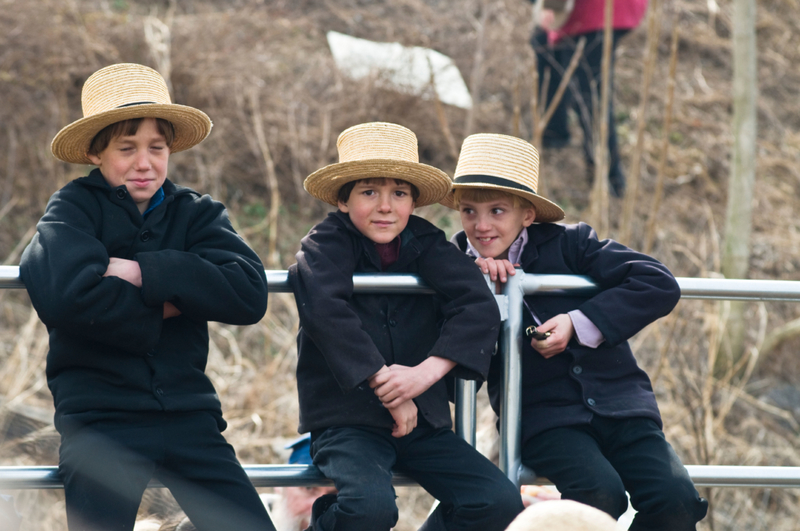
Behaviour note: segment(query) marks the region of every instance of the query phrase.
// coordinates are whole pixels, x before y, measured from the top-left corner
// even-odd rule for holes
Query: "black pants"
[[[686,470],[654,421],[646,418],[612,419],[595,416],[590,424],[551,429],[535,436],[523,446],[522,462],[538,475],[551,479],[564,498],[578,501],[600,509],[617,518],[627,510],[626,490],[630,494],[631,504],[638,512],[630,528],[637,531],[647,530],[684,531],[696,529],[696,523],[706,515],[708,505],[706,499],[700,498]]]
[[[69,531],[128,531],[132,529],[143,492],[151,477],[158,478],[171,492],[197,529],[201,531],[275,531],[274,527],[255,489],[235,456],[234,451],[221,434],[215,416],[205,412],[174,413],[155,412],[84,415],[80,418],[62,419],[60,426],[62,431],[59,470],[64,483]]]
[[[519,491],[498,468],[450,430],[418,426],[411,434],[399,439],[393,438],[388,429],[361,427],[334,427],[312,435],[312,454],[314,462],[326,476],[334,480],[339,495],[322,514],[316,514],[319,508],[316,504],[311,527],[314,531],[387,531],[397,523],[396,495],[391,483],[393,469],[405,473],[415,480],[441,503],[420,529],[426,530],[502,531],[523,508]]]
[[[547,32],[537,30],[532,37],[531,43],[536,53],[540,82],[544,81],[544,71],[550,69],[550,79],[547,92],[547,102],[552,101],[563,75],[571,60],[580,39],[585,36],[586,42],[581,59],[570,81],[570,87],[564,94],[545,130],[543,139],[544,147],[559,147],[569,144],[570,134],[568,126],[568,109],[573,108],[578,115],[584,138],[583,146],[586,162],[592,172],[594,165],[593,122],[599,110],[595,110],[593,102],[599,102],[602,73],[602,59],[604,32],[600,31],[564,38],[553,46],[547,45]],[[615,30],[613,36],[608,122],[609,178],[612,193],[620,197],[624,192],[625,180],[621,166],[614,114],[614,98],[613,79],[614,51],[618,42],[630,30]]]

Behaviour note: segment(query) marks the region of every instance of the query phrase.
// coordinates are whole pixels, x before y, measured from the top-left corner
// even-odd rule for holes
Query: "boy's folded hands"
[[[408,435],[417,426],[417,408],[413,400],[408,400],[396,407],[388,409],[395,422],[392,431],[392,437],[399,438]]]
[[[109,264],[107,269],[103,276],[105,277],[114,276],[122,279],[140,288],[142,287],[142,280],[141,271],[138,261],[112,257],[109,260]]]
[[[111,257],[106,272],[102,275],[105,277],[117,277],[130,283],[139,288],[142,288],[142,282],[141,269],[137,261],[113,257]],[[163,305],[163,320],[181,315],[181,311],[173,304],[167,301]]]
[[[435,356],[431,356],[417,366],[412,367],[396,364],[383,367],[369,379],[369,384],[383,404],[388,408],[393,408],[420,395],[450,371],[455,365],[454,361]]]
[[[417,408],[412,399],[420,395],[450,371],[456,365],[454,361],[435,356],[431,356],[417,366],[412,367],[396,364],[383,367],[369,379],[369,384],[383,404],[391,413],[395,423],[392,433],[393,437],[401,437],[411,432],[417,423]]]

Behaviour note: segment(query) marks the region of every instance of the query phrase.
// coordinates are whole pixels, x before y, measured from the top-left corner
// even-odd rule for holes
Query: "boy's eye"
[[[396,196],[401,197],[408,195],[408,194],[406,191],[402,190],[396,190],[395,193]]]
[[[493,209],[492,210],[492,214],[498,215],[504,213],[504,209],[500,208],[495,208]]]
[[[370,189],[366,189],[362,191],[362,194],[365,195],[370,196],[375,194],[374,190]]]

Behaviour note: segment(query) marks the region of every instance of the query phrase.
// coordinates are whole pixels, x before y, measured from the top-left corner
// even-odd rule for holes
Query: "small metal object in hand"
[[[547,338],[551,335],[551,332],[539,332],[536,326],[530,326],[525,329],[525,333],[526,337],[533,338],[539,340],[543,340]]]

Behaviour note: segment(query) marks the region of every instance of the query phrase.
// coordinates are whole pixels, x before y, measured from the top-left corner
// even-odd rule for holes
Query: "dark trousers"
[[[312,435],[312,454],[314,462],[326,476],[334,480],[339,495],[325,507],[315,504],[311,529],[315,531],[387,531],[397,523],[398,515],[392,482],[392,469],[408,474],[441,503],[420,529],[425,530],[502,531],[523,508],[519,491],[498,468],[450,430],[419,426],[404,438],[393,438],[388,429],[361,427],[334,427]]]
[[[550,79],[547,89],[547,103],[552,100],[581,38],[585,36],[586,42],[582,57],[570,81],[570,85],[556,109],[545,130],[543,139],[544,147],[558,147],[568,145],[570,137],[568,125],[568,109],[573,108],[578,115],[584,138],[583,146],[585,157],[589,171],[593,171],[594,163],[594,118],[600,110],[595,110],[593,101],[599,103],[602,75],[602,60],[604,32],[600,31],[564,38],[553,46],[547,45],[547,32],[537,30],[532,37],[531,43],[536,53],[540,82],[543,83],[545,70],[550,69]],[[618,42],[630,30],[615,30],[613,36],[608,122],[609,178],[612,193],[620,197],[624,192],[625,180],[621,165],[614,114],[613,79],[614,51]]]
[[[204,412],[171,413],[159,412],[97,414],[91,419],[62,418],[59,471],[64,483],[69,531],[127,531],[132,530],[143,493],[150,478],[156,477],[168,488],[197,529],[201,531],[275,531],[274,527],[255,489],[235,456],[234,449],[224,440],[214,415]]]
[[[600,509],[617,518],[627,510],[626,490],[630,495],[631,504],[638,512],[630,528],[637,531],[647,530],[684,531],[696,529],[696,523],[706,515],[708,505],[706,500],[700,497],[680,460],[655,422],[647,418],[613,419],[595,416],[590,424],[551,429],[535,436],[523,446],[522,462],[538,475],[550,479],[562,494],[563,498],[578,501]]]

